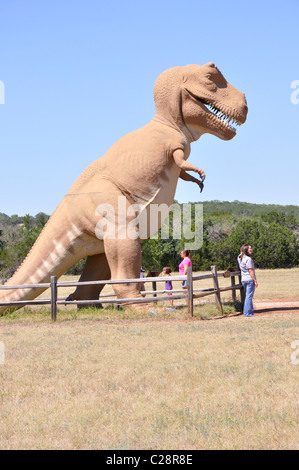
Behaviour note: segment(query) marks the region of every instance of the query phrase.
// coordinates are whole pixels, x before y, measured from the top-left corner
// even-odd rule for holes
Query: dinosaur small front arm
[[[206,176],[203,170],[195,166],[184,159],[184,152],[181,150],[176,150],[173,155],[174,160],[176,164],[181,170],[179,177],[184,180],[193,182],[199,185],[201,192],[204,186],[203,183],[205,179]],[[187,173],[186,170],[191,171],[193,171],[199,174],[201,178],[201,181],[198,179]]]

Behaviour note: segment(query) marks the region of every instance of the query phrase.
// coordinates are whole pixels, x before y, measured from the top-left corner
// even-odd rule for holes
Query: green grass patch
[[[204,320],[214,318],[212,317],[226,316],[238,313],[242,310],[241,302],[237,301],[235,302],[227,302],[223,303],[223,312],[220,311],[214,303],[207,303],[194,306],[194,315],[192,319],[186,306],[177,306],[173,308],[166,303],[160,304],[149,304],[142,308],[137,308],[133,305],[124,307],[119,310],[113,306],[109,306],[103,309],[90,308],[66,310],[58,310],[57,315],[57,322],[76,321],[76,320],[85,321],[92,321],[108,323],[116,323],[126,321],[138,321],[184,320],[190,319],[197,320]],[[51,322],[51,313],[48,307],[31,308],[29,307],[14,311],[0,317],[0,324],[27,323],[36,323]]]

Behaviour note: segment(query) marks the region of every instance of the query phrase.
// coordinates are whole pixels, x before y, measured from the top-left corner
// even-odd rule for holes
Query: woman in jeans
[[[255,274],[254,264],[252,258],[251,260],[252,249],[251,245],[247,244],[243,244],[241,248],[241,252],[238,258],[238,262],[241,273],[241,280],[245,293],[245,300],[244,304],[243,311],[244,316],[249,317],[253,316],[253,303],[252,301],[255,290],[258,286]]]

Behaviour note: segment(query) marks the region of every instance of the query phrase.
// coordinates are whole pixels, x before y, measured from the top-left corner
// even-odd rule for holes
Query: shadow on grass
[[[255,309],[254,312],[255,314],[259,314],[268,313],[268,314],[278,312],[292,312],[299,313],[299,308],[297,307],[276,307],[270,308],[272,307],[268,308],[259,309]]]

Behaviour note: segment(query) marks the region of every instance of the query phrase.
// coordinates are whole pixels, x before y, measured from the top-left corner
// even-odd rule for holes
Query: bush
[[[299,245],[294,234],[291,229],[279,223],[275,222],[266,223],[261,220],[245,220],[239,222],[236,227],[228,237],[217,243],[210,244],[210,253],[219,268],[224,269],[230,265],[237,265],[237,258],[242,244],[249,243],[254,248],[253,257],[255,262],[255,266],[259,268],[289,268],[298,265],[299,259]]]

